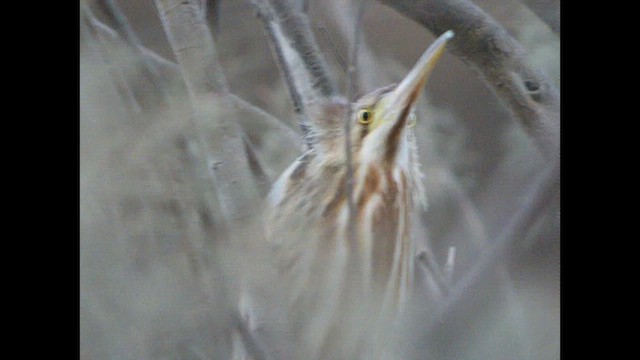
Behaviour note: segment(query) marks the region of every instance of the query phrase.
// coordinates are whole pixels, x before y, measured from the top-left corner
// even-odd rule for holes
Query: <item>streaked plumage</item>
[[[267,223],[267,231],[286,291],[287,304],[293,321],[293,332],[300,343],[300,352],[306,359],[327,358],[353,359],[362,357],[375,327],[357,328],[359,322],[371,324],[393,318],[408,300],[413,286],[415,250],[411,241],[410,226],[417,205],[425,203],[415,139],[411,125],[413,115],[412,110],[431,69],[443,50],[444,44],[451,34],[446,33],[426,51],[414,68],[400,84],[376,90],[352,104],[341,98],[324,100],[310,106],[309,116],[315,120],[311,135],[314,146],[284,171],[269,195],[271,210]],[[347,173],[345,147],[344,122],[351,115],[351,151],[353,174],[353,197],[357,217],[350,220],[346,192]],[[349,240],[347,233],[349,221],[355,224],[355,236]]]

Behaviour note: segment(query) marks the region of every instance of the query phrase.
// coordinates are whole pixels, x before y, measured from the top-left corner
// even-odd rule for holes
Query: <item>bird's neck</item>
[[[358,167],[359,174],[357,183],[354,189],[354,202],[358,211],[358,253],[363,255],[362,262],[364,281],[369,281],[371,285],[379,289],[384,289],[386,301],[397,304],[403,303],[410,292],[413,282],[413,258],[414,250],[410,236],[410,229],[415,208],[415,174],[413,168],[396,166],[390,168],[370,163],[365,163]]]

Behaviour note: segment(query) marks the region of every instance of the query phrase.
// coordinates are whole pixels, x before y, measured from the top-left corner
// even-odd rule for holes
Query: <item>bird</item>
[[[367,358],[361,350],[376,341],[368,337],[375,327],[362,324],[377,324],[392,319],[405,308],[411,297],[414,286],[415,247],[412,242],[411,227],[416,209],[427,204],[417,150],[417,141],[413,127],[417,121],[414,109],[432,70],[440,58],[453,32],[448,30],[434,41],[400,82],[374,90],[351,103],[343,97],[320,99],[308,106],[307,115],[313,119],[309,135],[312,146],[291,164],[274,183],[268,197],[268,214],[265,229],[281,279],[285,306],[291,317],[292,333],[300,347],[294,358],[319,359],[346,359]],[[344,121],[351,121],[350,134],[345,132]],[[347,184],[351,182],[351,210]],[[346,149],[347,135],[350,141],[350,149]]]

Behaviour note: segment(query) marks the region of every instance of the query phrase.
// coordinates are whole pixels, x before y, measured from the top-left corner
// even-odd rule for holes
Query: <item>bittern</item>
[[[360,335],[344,330],[343,326],[353,313],[362,310],[370,313],[359,318],[368,322],[369,318],[388,319],[388,314],[396,314],[407,302],[413,289],[415,252],[411,239],[412,215],[418,205],[425,201],[413,127],[415,122],[414,107],[434,66],[443,53],[446,41],[454,35],[450,30],[438,38],[423,54],[401,83],[378,89],[362,97],[352,104],[341,98],[320,101],[309,107],[309,117],[313,118],[311,136],[313,146],[286,169],[274,185],[269,197],[271,216],[268,222],[268,236],[276,249],[276,258],[284,279],[296,336],[303,336],[303,357],[308,359],[323,358],[356,358],[354,350],[347,350],[348,343],[357,344]],[[352,197],[355,217],[351,219],[346,184],[348,178],[344,123],[351,114],[351,133]]]

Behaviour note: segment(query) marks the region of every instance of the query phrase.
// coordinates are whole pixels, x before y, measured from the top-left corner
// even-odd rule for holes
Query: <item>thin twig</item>
[[[347,116],[344,127],[345,135],[345,147],[347,175],[346,187],[347,201],[349,213],[349,217],[347,233],[348,239],[354,239],[355,233],[355,220],[357,216],[353,198],[353,172],[352,155],[351,140],[352,108],[350,105]],[[367,0],[360,0],[358,6],[357,15],[353,30],[353,39],[352,48],[349,57],[349,68],[347,80],[347,97],[350,104],[355,103],[355,85],[357,81],[356,66],[361,25],[364,12],[364,7]]]
[[[334,82],[330,77],[326,67],[325,62],[313,36],[307,16],[303,13],[294,11],[289,0],[270,0],[274,13],[284,35],[297,54],[296,55],[301,57],[304,67],[308,73],[314,90],[325,97],[330,97],[337,94],[337,88]]]
[[[383,3],[396,10],[405,16],[421,24],[437,36],[448,30],[453,30],[457,36],[451,40],[452,53],[477,70],[482,77],[496,94],[514,114],[542,153],[549,159],[557,159],[559,155],[559,129],[560,125],[559,110],[559,92],[551,82],[544,75],[530,67],[527,63],[524,50],[520,44],[508,34],[502,26],[472,2],[467,0],[379,0]]]
[[[491,247],[487,233],[486,226],[481,217],[478,209],[466,192],[458,182],[454,174],[447,170],[443,169],[440,173],[447,191],[458,206],[461,215],[457,219],[450,227],[452,230],[447,238],[451,241],[453,239],[465,238],[467,242],[477,247],[471,253],[480,253]],[[514,287],[512,277],[508,269],[508,259],[496,265],[495,271],[500,287],[504,289],[507,301],[512,304],[513,308],[519,310],[522,306],[518,300],[517,292]],[[449,259],[455,260],[455,248],[451,247],[443,273],[444,281],[447,285],[446,289],[447,293],[454,286],[453,275],[453,263],[449,264]],[[515,321],[515,325],[523,328],[525,323],[521,321]],[[514,237],[521,239],[525,239],[527,234],[518,234]],[[465,229],[465,235],[454,232],[459,229]],[[505,192],[501,191],[495,195],[502,197]],[[530,229],[524,229],[527,233],[531,233]],[[447,239],[440,239],[443,241],[447,242]],[[544,213],[548,212],[544,209]]]
[[[456,313],[463,304],[464,299],[472,298],[478,287],[485,283],[486,278],[492,275],[497,266],[502,263],[501,259],[503,255],[513,250],[521,239],[521,235],[526,233],[539,217],[539,213],[545,209],[546,205],[555,199],[559,191],[559,163],[557,162],[538,178],[528,193],[526,205],[520,208],[497,239],[482,254],[477,262],[470,270],[451,290],[448,297],[435,313],[434,319],[429,325],[425,334],[429,337],[433,334],[435,329],[450,319],[452,315]]]
[[[308,19],[302,12],[296,11],[288,0],[250,0],[264,26],[266,32],[270,40],[269,44],[274,54],[287,86],[294,110],[298,117],[305,141],[309,147],[313,147],[313,141],[310,137],[311,120],[306,115],[306,106],[316,100],[333,96],[337,94],[336,86],[329,76],[324,61],[311,31]]]
[[[312,142],[309,135],[310,135],[309,121],[304,110],[304,106],[301,95],[296,84],[291,68],[288,64],[284,54],[283,47],[278,39],[275,22],[272,19],[272,15],[269,11],[268,8],[264,9],[258,5],[257,1],[251,1],[258,10],[258,17],[263,20],[266,32],[271,40],[268,43],[277,61],[277,65],[284,79],[289,95],[294,112],[298,118],[298,122],[305,140],[305,144],[310,148],[312,147]]]
[[[231,99],[235,103],[239,110],[252,114],[254,118],[239,117],[239,121],[244,131],[253,136],[260,136],[264,133],[266,129],[277,132],[279,141],[288,148],[293,148],[302,150],[302,142],[298,133],[287,123],[280,119],[273,116],[262,109],[233,94],[230,94]],[[255,119],[259,119],[259,123],[255,123]]]
[[[362,93],[392,83],[388,75],[388,69],[379,61],[379,56],[375,55],[370,47],[366,34],[362,34],[359,40],[357,65],[359,74],[357,84],[359,93]],[[327,14],[337,23],[337,29],[348,43],[351,48],[353,45],[352,31],[353,23],[353,19],[357,18],[357,13],[358,9],[352,1],[348,0],[329,0],[330,6],[323,7]],[[334,49],[338,63],[344,63],[338,51]],[[347,74],[348,68],[344,65],[340,64]],[[325,36],[330,40],[328,32]],[[335,48],[332,41],[329,42]]]
[[[162,102],[168,104],[169,98],[164,88],[160,83],[158,71],[154,63],[150,61],[142,52],[143,47],[141,41],[133,29],[125,15],[114,0],[100,0],[96,2],[101,11],[106,15],[109,20],[114,26],[115,30],[130,47],[139,62],[140,66],[138,70],[151,84],[155,93],[159,95]]]
[[[323,25],[320,25],[315,28],[322,34],[321,39],[324,39],[326,43],[329,47],[330,52],[337,64],[344,73],[348,73],[348,66],[347,62],[339,51],[337,46],[335,42],[332,38],[327,28]],[[350,17],[351,20],[354,16]]]
[[[243,135],[243,142],[245,150],[245,156],[247,157],[248,161],[253,177],[258,189],[260,195],[263,199],[270,190],[271,180],[265,171],[263,166],[258,158],[250,140],[248,139],[246,135]]]
[[[114,30],[102,28],[100,23],[86,6],[82,6],[82,15],[81,20],[83,25],[89,30],[88,34],[95,38],[98,52],[106,65],[117,94],[121,99],[128,114],[132,116],[142,113],[142,107],[134,95],[134,93],[121,70],[115,63],[113,57],[114,44],[113,43],[117,36]],[[92,40],[89,46],[94,46]]]
[[[485,249],[488,245],[488,236],[486,227],[480,214],[481,213],[476,205],[450,169],[442,167],[438,169],[432,169],[430,177],[438,179],[438,186],[443,189],[456,206],[456,212],[461,214],[455,218],[453,222],[449,227],[452,231],[448,235],[448,241],[452,241],[463,238],[478,249]],[[463,231],[463,233],[459,233],[455,231]]]
[[[249,118],[242,116],[238,118],[240,124],[243,130],[251,137],[260,137],[265,133],[264,129],[278,132],[278,137],[290,148],[301,149],[301,144],[300,137],[290,125],[282,120],[273,116],[260,108],[233,94],[228,94],[239,111],[245,111],[253,116]],[[161,75],[159,80],[163,83],[168,81],[162,76],[177,79],[182,82],[179,65],[161,56],[145,47],[138,48],[144,56],[151,62]],[[105,37],[110,38],[117,42],[122,42],[121,37],[112,29],[107,25],[92,17],[89,20],[94,31],[98,34]]]
[[[96,3],[102,12],[107,16],[108,20],[114,27],[119,34],[124,38],[126,42],[135,46],[141,45],[141,43],[128,21],[125,15],[114,0],[98,0]]]

